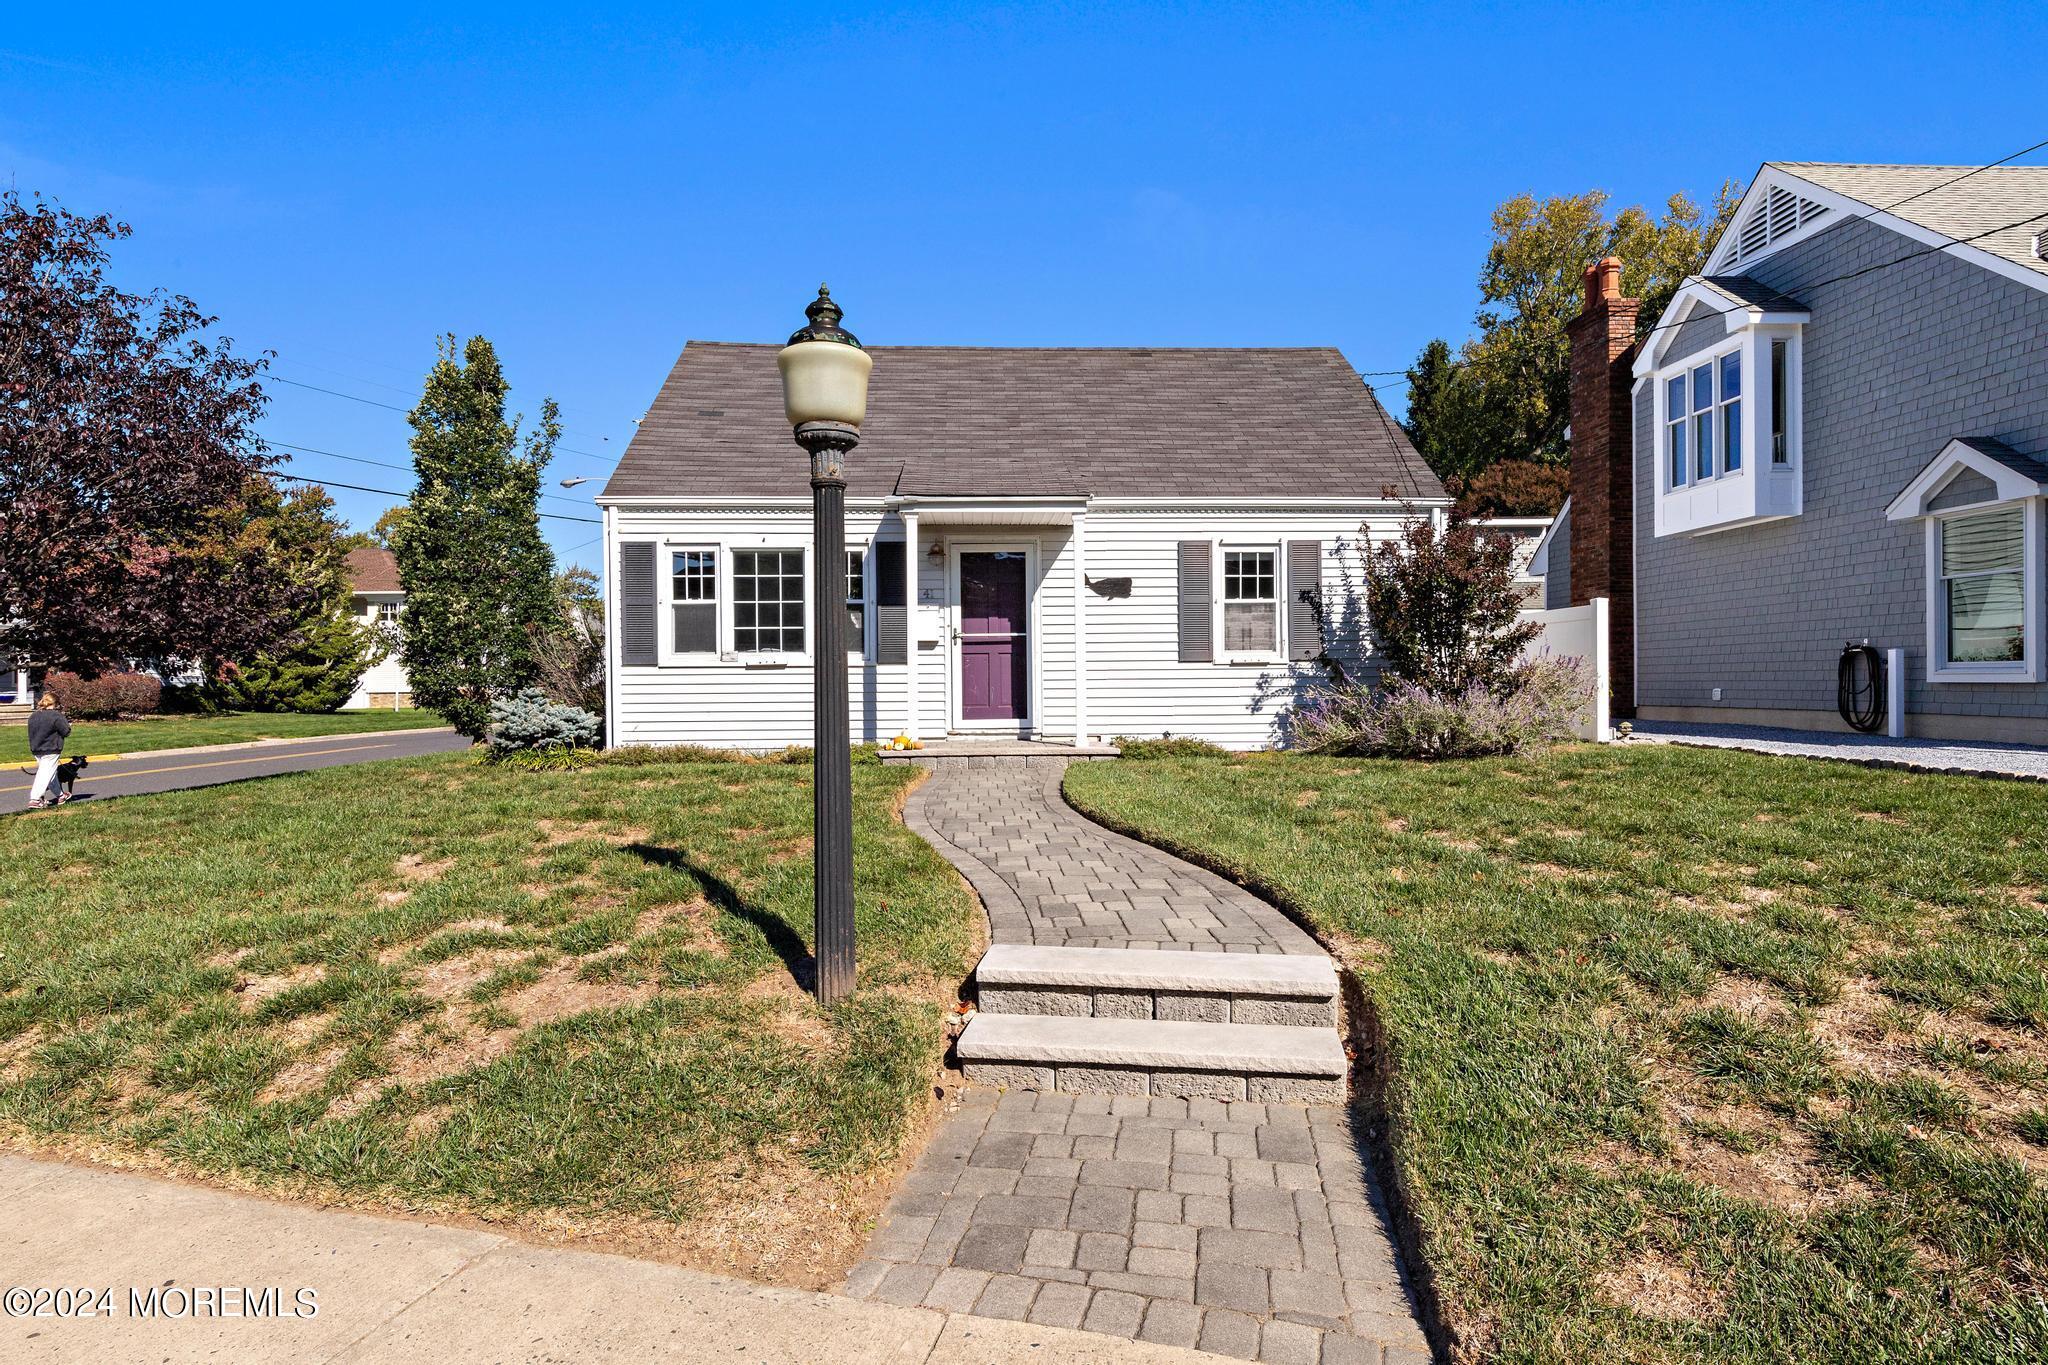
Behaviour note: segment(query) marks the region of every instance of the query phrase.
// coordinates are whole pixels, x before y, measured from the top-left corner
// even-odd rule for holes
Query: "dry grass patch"
[[[1724,1295],[1718,1287],[1702,1280],[1694,1271],[1662,1251],[1648,1250],[1617,1266],[1602,1271],[1594,1280],[1598,1293],[1607,1303],[1664,1323],[1702,1322],[1720,1315]]]

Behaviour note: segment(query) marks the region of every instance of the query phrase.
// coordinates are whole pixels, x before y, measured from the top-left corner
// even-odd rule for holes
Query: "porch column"
[[[919,738],[920,691],[919,686],[919,626],[918,584],[919,562],[918,521],[916,511],[905,508],[901,512],[906,543],[904,562],[905,583],[904,587],[906,644],[905,683],[907,714],[903,734],[913,741]]]
[[[1088,727],[1087,721],[1086,580],[1085,557],[1085,513],[1079,509],[1073,513],[1071,537],[1072,563],[1074,702],[1075,746],[1079,747],[1087,743]]]

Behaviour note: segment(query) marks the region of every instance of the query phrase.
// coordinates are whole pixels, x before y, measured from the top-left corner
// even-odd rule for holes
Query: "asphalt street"
[[[73,805],[116,797],[194,788],[320,768],[464,749],[469,741],[449,730],[430,730],[271,742],[249,747],[227,747],[171,753],[143,753],[122,759],[91,762],[76,782]],[[34,768],[23,760],[0,767],[0,812],[25,811]]]

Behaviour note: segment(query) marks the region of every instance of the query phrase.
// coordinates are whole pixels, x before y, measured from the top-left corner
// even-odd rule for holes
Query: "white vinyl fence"
[[[1605,742],[1611,739],[1610,718],[1611,679],[1608,644],[1609,599],[1600,597],[1583,606],[1550,610],[1530,610],[1520,613],[1521,619],[1541,624],[1543,632],[1524,649],[1524,657],[1561,656],[1579,658],[1592,674],[1592,698],[1576,729],[1580,738]]]

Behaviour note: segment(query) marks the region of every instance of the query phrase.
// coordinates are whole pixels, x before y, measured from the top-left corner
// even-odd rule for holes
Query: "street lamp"
[[[810,454],[813,499],[814,739],[814,911],[817,966],[815,991],[821,1004],[834,1004],[852,991],[855,974],[850,749],[845,614],[838,607],[846,588],[843,458],[858,444],[872,361],[855,336],[838,325],[843,315],[824,285],[805,311],[809,321],[778,354],[787,417],[797,443]]]

